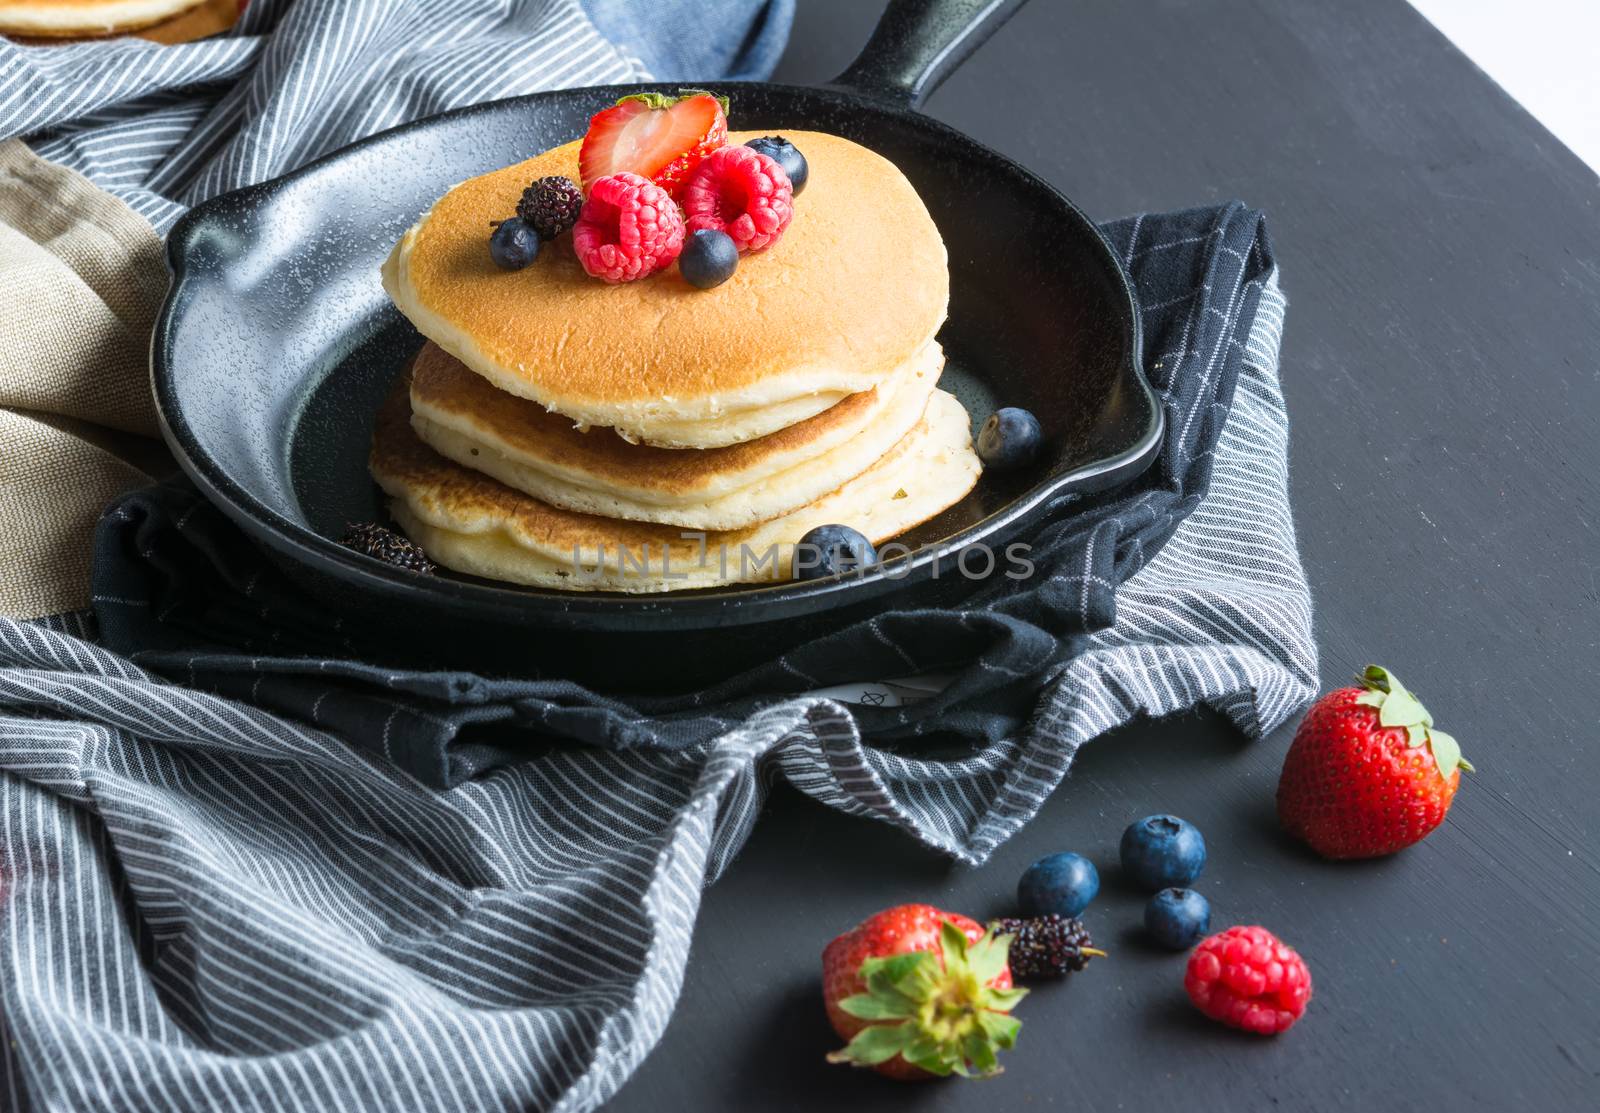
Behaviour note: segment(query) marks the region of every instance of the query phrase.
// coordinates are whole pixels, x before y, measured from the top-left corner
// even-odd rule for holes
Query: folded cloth
[[[765,76],[776,62],[792,19],[793,0],[655,0],[634,10],[610,0],[254,0],[227,34],[173,46],[131,38],[63,45],[23,46],[0,37],[0,337],[0,607],[0,613],[33,618],[87,605],[91,527],[110,499],[173,469],[159,441],[148,383],[148,334],[167,281],[158,234],[199,200],[280,174],[367,135],[411,119],[479,101],[554,88],[650,79],[643,54],[663,79],[707,80]],[[695,32],[665,41],[670,28]]]
[[[1276,727],[1315,692],[1310,603],[1287,503],[1287,423],[1276,375],[1284,306],[1259,214],[1235,206],[1119,222],[1107,230],[1135,274],[1144,315],[1148,373],[1161,394],[1168,427],[1160,463],[1124,493],[1058,511],[1034,544],[1069,558],[1040,564],[1042,582],[947,615],[907,614],[838,637],[886,641],[880,676],[913,671],[919,631],[969,629],[971,659],[921,729],[986,736],[961,724],[1002,687],[1031,692],[1032,717],[1015,730],[946,755],[911,744],[886,749],[863,732],[871,713],[816,696],[778,699],[777,672],[759,670],[723,699],[724,728],[708,732],[694,708],[647,710],[543,680],[514,691],[482,678],[393,673],[327,660],[328,681],[310,703],[295,661],[194,660],[195,680],[283,707],[283,714],[196,689],[170,649],[151,652],[169,680],[90,641],[92,622],[0,623],[0,1090],[13,1106],[58,1109],[590,1109],[612,1095],[661,1035],[679,990],[700,894],[742,846],[772,778],[782,777],[827,806],[884,820],[957,860],[977,865],[1034,814],[1088,740],[1131,718],[1210,704],[1252,737]],[[172,487],[122,504],[101,531],[101,584],[145,592],[99,603],[108,634],[190,637],[177,616],[255,607],[270,572],[198,502]],[[413,721],[449,715],[476,684],[479,706],[523,726],[519,760],[441,761],[396,746]],[[206,575],[211,604],[185,597],[182,568]],[[632,719],[649,744],[629,746],[619,728],[575,725]],[[552,732],[613,747],[539,744],[546,716]],[[824,661],[804,657],[802,685],[825,678]],[[286,585],[272,583],[268,607],[289,607]],[[1070,655],[1053,638],[1074,628]]]

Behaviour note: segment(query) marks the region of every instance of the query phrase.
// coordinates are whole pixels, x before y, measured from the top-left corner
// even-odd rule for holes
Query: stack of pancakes
[[[674,269],[615,287],[586,275],[564,239],[545,246],[535,263],[516,273],[496,269],[486,248],[491,222],[510,214],[527,183],[548,174],[577,178],[577,142],[464,183],[447,193],[400,241],[382,271],[390,297],[428,341],[382,409],[370,464],[400,526],[438,562],[458,571],[535,586],[646,592],[788,577],[793,545],[816,525],[847,524],[881,544],[965,497],[979,474],[966,412],[953,396],[935,388],[945,358],[934,336],[945,315],[949,280],[943,242],[915,191],[890,161],[844,139],[819,133],[791,134],[810,162],[810,181],[785,236],[765,252],[743,256],[734,277],[709,292],[690,287]]]

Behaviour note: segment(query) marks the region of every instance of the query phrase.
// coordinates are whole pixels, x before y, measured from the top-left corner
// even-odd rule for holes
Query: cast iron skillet
[[[685,649],[684,635],[719,631],[691,644],[729,663],[887,606],[936,605],[970,588],[953,564],[962,547],[983,543],[998,553],[1060,493],[1100,490],[1139,473],[1157,453],[1162,417],[1141,371],[1139,322],[1132,290],[1120,261],[1088,218],[1053,188],[1017,164],[913,110],[940,81],[1018,7],[1023,0],[894,0],[859,58],[827,88],[725,82],[735,128],[772,132],[806,128],[842,134],[893,159],[918,188],[948,244],[952,285],[951,315],[940,336],[951,360],[941,384],[959,395],[977,422],[998,405],[1024,405],[1041,417],[1049,445],[1039,465],[1023,475],[986,475],[969,497],[905,537],[914,554],[863,576],[642,597],[529,589],[450,575],[422,579],[350,553],[335,542],[349,523],[385,516],[364,464],[375,410],[390,381],[421,341],[380,290],[378,266],[400,235],[448,186],[580,136],[592,114],[634,88],[602,87],[537,94],[452,112],[381,133],[284,177],[202,203],[175,226],[167,242],[173,279],[152,340],[152,378],[166,439],[186,471],[209,497],[293,573],[340,610],[373,614],[422,634],[445,659],[492,646],[501,665],[508,644],[537,666],[547,646],[565,668],[584,650],[609,654],[623,634],[634,661]]]

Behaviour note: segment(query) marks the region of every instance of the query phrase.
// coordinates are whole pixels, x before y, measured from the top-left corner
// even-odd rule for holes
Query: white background
[[[1495,81],[1592,168],[1600,173],[1600,0],[1411,0],[1412,4]]]

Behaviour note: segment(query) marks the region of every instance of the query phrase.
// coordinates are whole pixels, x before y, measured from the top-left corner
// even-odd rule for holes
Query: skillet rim
[[[1045,503],[1065,493],[1098,491],[1141,474],[1158,457],[1166,417],[1144,372],[1142,322],[1128,272],[1096,224],[1059,190],[1027,168],[943,122],[898,103],[837,88],[737,81],[717,83],[718,89],[748,89],[848,108],[867,108],[930,132],[938,142],[967,147],[1028,187],[1043,191],[1088,233],[1116,280],[1123,339],[1122,382],[1130,375],[1150,416],[1142,432],[1124,450],[1031,486],[994,513],[931,546],[860,572],[811,581],[740,585],[691,592],[642,595],[575,592],[443,577],[418,577],[361,556],[273,509],[228,475],[201,443],[184,417],[177,397],[173,347],[176,324],[183,312],[192,243],[211,215],[243,206],[330,171],[354,153],[393,142],[398,136],[446,127],[513,107],[582,97],[608,103],[629,92],[677,89],[671,83],[640,83],[544,91],[462,107],[386,129],[316,159],[284,175],[206,200],[187,212],[167,233],[165,251],[170,277],[151,336],[150,373],[161,434],[183,470],[218,507],[260,543],[303,566],[366,591],[403,599],[421,594],[448,605],[459,616],[504,618],[511,607],[522,617],[565,625],[629,629],[633,618],[668,619],[663,628],[693,629],[764,621],[858,603],[902,589],[945,569],[964,547],[999,535],[1004,539],[1027,525]]]

